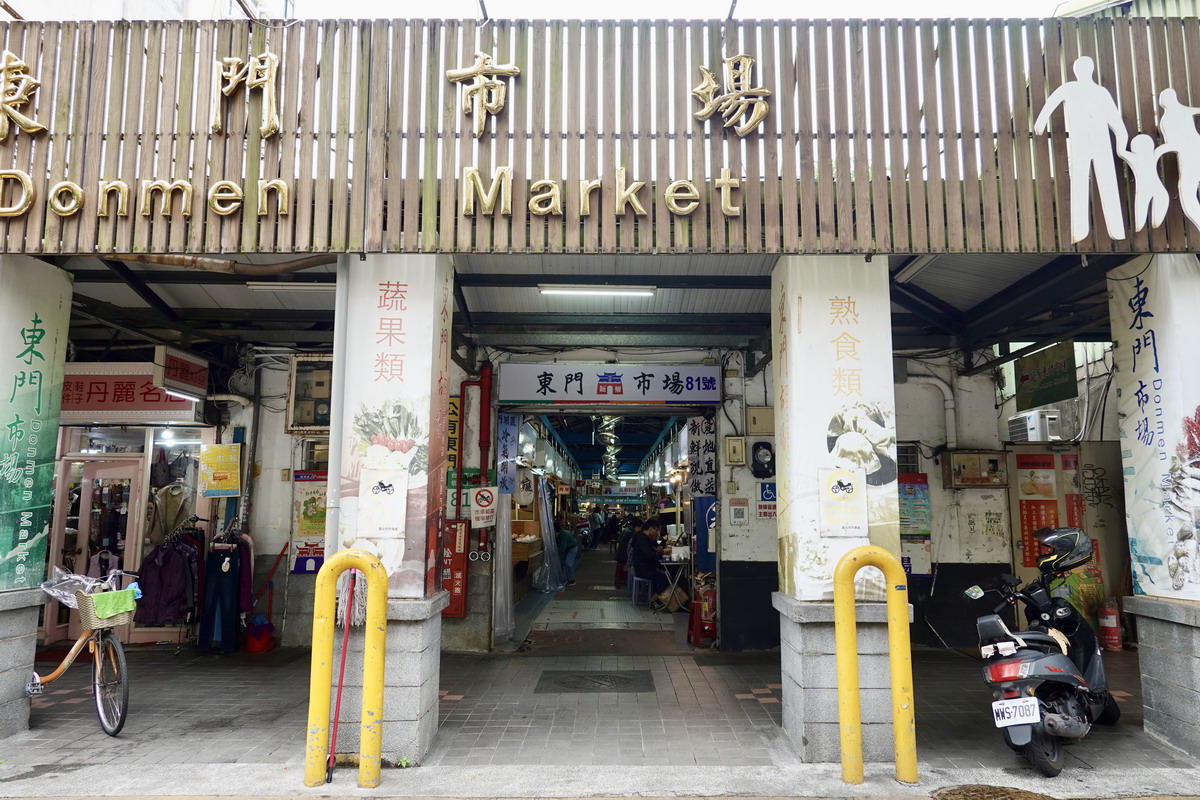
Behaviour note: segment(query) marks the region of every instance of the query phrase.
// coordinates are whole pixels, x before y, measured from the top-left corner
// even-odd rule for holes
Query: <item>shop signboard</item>
[[[626,405],[696,405],[717,404],[721,402],[720,367],[715,365],[583,364],[547,364],[505,363],[500,366],[499,403],[533,405],[611,404]]]
[[[146,425],[162,423],[194,423],[202,420],[200,402],[170,394],[155,382],[155,365],[151,362],[66,363],[61,392],[61,424],[125,424]]]
[[[200,492],[202,497],[232,497],[241,495],[241,444],[201,444],[200,449]]]
[[[452,394],[448,399],[447,428],[447,478],[448,484],[453,481],[460,455],[460,442],[461,396]]]
[[[1031,355],[1017,359],[1015,366],[1016,380],[1016,411],[1022,411],[1046,405],[1078,396],[1074,342],[1069,340],[1048,347]]]
[[[202,399],[208,395],[208,362],[202,359],[164,345],[155,347],[154,374],[155,385],[173,393],[190,398]]]
[[[55,460],[64,362],[69,328],[72,290],[69,274],[42,262],[19,256],[3,256],[0,272],[0,391],[8,395],[0,406],[0,566],[0,591],[35,587],[43,578],[48,546],[51,488]]]
[[[470,490],[471,498],[471,525],[473,529],[492,527],[496,524],[498,502],[497,501],[498,495],[497,486],[481,487]]]
[[[687,485],[692,496],[715,496],[717,491],[718,468],[716,450],[716,425],[714,419],[703,417],[690,417],[687,421],[687,440],[688,462]]]
[[[467,608],[469,529],[471,524],[469,520],[461,519],[448,519],[441,522],[438,538],[441,550],[439,561],[442,588],[449,593],[449,604],[442,612],[442,617],[461,618],[466,616]]]

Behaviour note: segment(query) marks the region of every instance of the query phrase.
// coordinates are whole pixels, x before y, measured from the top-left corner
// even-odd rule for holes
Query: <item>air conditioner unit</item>
[[[1057,441],[1061,439],[1059,432],[1059,411],[1055,409],[1045,409],[1028,412],[1008,418],[1008,439],[1012,442],[1044,442]]]

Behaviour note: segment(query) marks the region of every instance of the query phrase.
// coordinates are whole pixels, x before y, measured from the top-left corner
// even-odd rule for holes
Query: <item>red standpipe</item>
[[[481,473],[488,462],[488,453],[490,449],[491,401],[493,367],[488,360],[481,365],[479,378],[474,380],[465,380],[460,383],[460,400],[461,406],[460,429],[465,429],[468,414],[467,387],[474,386],[480,388],[479,440]],[[465,452],[465,446],[462,455],[457,459],[456,468],[455,519],[461,519],[462,474]]]

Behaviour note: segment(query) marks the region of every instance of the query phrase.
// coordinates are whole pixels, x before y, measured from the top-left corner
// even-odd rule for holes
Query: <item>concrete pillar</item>
[[[1200,757],[1200,601],[1200,531],[1196,520],[1200,504],[1200,374],[1195,367],[1195,313],[1200,300],[1200,260],[1193,254],[1139,256],[1109,273],[1110,309],[1116,375],[1117,403],[1133,583],[1136,597],[1125,599],[1124,610],[1136,617],[1146,730],[1176,747]]]
[[[72,291],[68,274],[43,262],[20,255],[0,255],[0,388],[4,400],[0,400],[0,738],[28,728],[30,704],[24,690],[32,677],[38,610],[47,598],[37,585],[42,581],[49,537],[51,487],[54,470],[61,396]]]
[[[785,731],[805,761],[837,761],[839,756],[835,688],[838,682],[833,653],[832,576],[840,557],[858,545],[876,544],[899,556],[899,524],[889,288],[886,260],[849,256],[781,257],[772,275],[772,341],[774,366],[780,591],[772,599],[780,614]],[[888,709],[886,668],[880,673],[871,657],[887,652],[883,608],[859,604],[859,652],[863,654],[865,759],[887,759],[891,719],[865,710],[874,707]],[[873,569],[860,571],[856,586],[859,600],[884,600],[882,574]]]
[[[449,604],[449,594],[443,591],[431,597],[422,599],[393,599],[388,602],[387,651],[385,663],[382,758],[395,765],[406,759],[413,765],[419,765],[431,749],[438,727],[440,660],[442,638],[441,611]],[[358,751],[363,667],[361,631],[352,633],[347,656],[337,747],[338,753],[355,755]],[[340,660],[341,642],[339,629],[335,644],[335,666]]]
[[[450,330],[453,305],[452,270],[448,256],[375,255],[340,266],[338,277],[339,308],[345,307],[345,319],[338,319],[336,350],[343,355],[333,408],[341,413],[340,440],[330,442],[337,449],[338,497],[337,530],[341,548],[361,548],[379,557],[389,575],[383,754],[386,758],[420,761],[428,751],[437,727],[437,702],[442,610],[447,602],[433,556],[445,503],[448,405],[450,393]],[[343,699],[338,751],[356,751],[359,701],[352,695]],[[346,665],[346,686],[362,686],[361,659]],[[361,629],[352,634],[352,645],[361,654]]]

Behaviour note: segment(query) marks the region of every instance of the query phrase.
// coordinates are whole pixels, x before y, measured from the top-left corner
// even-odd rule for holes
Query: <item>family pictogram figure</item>
[[[1200,230],[1200,133],[1194,121],[1200,110],[1180,103],[1175,90],[1169,87],[1157,95],[1161,111],[1157,127],[1163,141],[1159,145],[1152,135],[1141,133],[1130,139],[1119,110],[1109,91],[1095,81],[1093,59],[1083,55],[1072,64],[1076,80],[1065,82],[1050,95],[1034,123],[1034,132],[1044,134],[1051,114],[1062,105],[1066,123],[1071,206],[1071,233],[1073,243],[1086,238],[1090,232],[1090,200],[1093,175],[1106,228],[1112,239],[1126,238],[1113,152],[1122,159],[1134,177],[1133,223],[1136,231],[1141,231],[1149,220],[1152,227],[1160,227],[1166,216],[1171,196],[1160,175],[1159,162],[1165,154],[1174,153],[1178,168],[1178,196],[1184,215]]]

